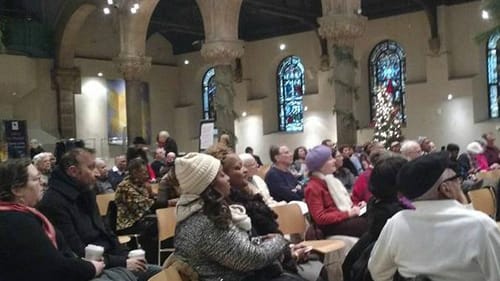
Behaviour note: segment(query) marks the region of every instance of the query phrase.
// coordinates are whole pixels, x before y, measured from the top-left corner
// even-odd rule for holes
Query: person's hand
[[[349,217],[354,217],[359,216],[360,212],[360,208],[357,206],[355,206],[351,208],[348,212]]]
[[[146,271],[146,263],[144,259],[130,258],[126,260],[126,268],[129,270],[134,272],[141,271],[143,272]]]
[[[361,209],[367,205],[368,204],[364,201],[362,201],[358,203],[357,206]]]
[[[96,271],[95,277],[99,276],[101,274],[104,269],[105,265],[103,261],[99,261],[89,260],[87,261],[91,262],[95,269],[95,273]]]
[[[306,261],[309,255],[309,253],[312,249],[312,247],[304,245],[303,243],[298,243],[300,244],[290,244],[290,248],[292,257],[295,258],[296,261]]]

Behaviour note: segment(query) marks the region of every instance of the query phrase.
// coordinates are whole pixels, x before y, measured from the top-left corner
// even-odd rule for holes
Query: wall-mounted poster
[[[108,128],[108,144],[122,145],[127,144],[127,130],[126,95],[126,84],[124,80],[120,79],[106,81],[107,91],[107,106]],[[147,142],[151,141],[150,113],[149,100],[149,85],[143,81],[139,89],[139,94],[141,98],[141,102],[133,106],[142,107],[143,116],[137,117],[142,119],[146,125],[143,128],[142,135],[146,140]]]
[[[123,145],[126,141],[126,128],[127,124],[126,109],[125,81],[121,79],[115,80],[106,80],[107,90],[107,106],[108,128],[108,144]]]
[[[24,120],[3,120],[4,138],[7,145],[7,150],[8,158],[20,158],[29,157],[28,152],[28,141],[26,121]]]

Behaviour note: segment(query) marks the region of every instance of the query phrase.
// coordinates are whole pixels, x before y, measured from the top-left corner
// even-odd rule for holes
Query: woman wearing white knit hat
[[[186,262],[195,270],[198,275],[199,280],[256,280],[253,275],[253,271],[264,267],[272,263],[279,258],[287,241],[280,235],[270,235],[261,240],[259,244],[251,242],[248,233],[251,228],[251,221],[245,213],[244,207],[237,205],[228,205],[226,199],[230,191],[229,177],[222,171],[220,161],[209,155],[196,153],[190,153],[183,157],[176,159],[174,167],[170,173],[170,179],[174,185],[179,186],[181,195],[177,205],[177,222],[174,246],[176,250],[174,254],[176,258]]]

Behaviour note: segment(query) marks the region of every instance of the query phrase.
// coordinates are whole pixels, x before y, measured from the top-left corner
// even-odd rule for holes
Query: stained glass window
[[[215,121],[216,115],[214,104],[214,99],[216,91],[215,78],[215,70],[212,66],[212,68],[208,69],[206,73],[204,74],[202,82],[202,96],[203,116],[203,120],[214,119]]]
[[[305,93],[304,72],[304,67],[299,57],[295,56],[290,56],[281,61],[279,66],[277,75],[278,81],[278,105],[279,131],[290,132],[301,132],[304,130],[303,117],[303,94]]]
[[[499,64],[499,46],[500,32],[496,32],[489,37],[487,48],[487,70],[488,86],[488,90],[489,118],[499,118],[500,116],[499,112],[500,104],[499,88],[500,84],[498,79],[499,73],[498,62]]]
[[[405,90],[406,68],[406,56],[404,50],[397,42],[390,40],[385,40],[376,45],[371,52],[369,60],[370,99],[370,104],[371,120],[374,120],[376,108],[377,89],[383,88],[392,90],[390,100],[394,107],[393,111],[400,119],[401,123],[406,123],[406,118],[405,107],[406,103]]]

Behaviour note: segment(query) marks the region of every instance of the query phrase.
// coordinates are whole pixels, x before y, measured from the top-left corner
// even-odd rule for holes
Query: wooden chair
[[[500,169],[496,169],[496,170],[487,171],[483,171],[476,174],[477,179],[483,180],[483,184],[486,186],[497,186],[500,181]]]
[[[107,214],[109,203],[110,201],[114,201],[115,197],[115,193],[107,193],[105,194],[98,194],[96,197],[96,199],[100,215],[102,216],[106,216]]]
[[[477,210],[485,213],[494,219],[495,219],[496,215],[497,207],[495,193],[494,189],[491,187],[484,187],[484,188],[473,190],[468,192],[467,194],[475,210]]]
[[[270,168],[270,165],[264,165],[260,167],[259,166],[257,173],[257,175],[263,179],[264,179],[266,175]]]
[[[175,233],[176,220],[175,207],[166,208],[158,209],[157,208],[156,213],[158,225],[158,265],[161,265],[161,252],[173,252],[175,248],[161,248],[161,242],[169,238],[174,237]]]
[[[158,273],[149,279],[147,280],[150,281],[182,281],[182,279],[180,275],[174,267],[167,267],[167,268]]]
[[[296,204],[286,204],[288,205],[276,206],[272,208],[274,212],[278,215],[278,219],[279,229],[285,234],[300,234],[304,236],[307,226],[305,218],[302,213],[300,207]],[[324,254],[335,251],[339,250],[345,247],[345,244],[342,240],[315,240],[303,241],[302,243],[307,246],[311,246],[314,250],[322,254]]]

